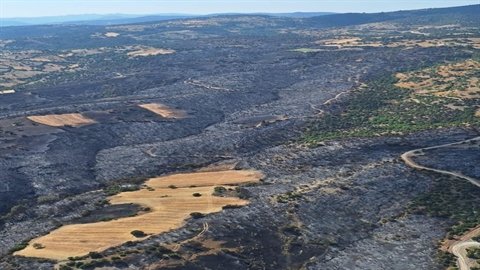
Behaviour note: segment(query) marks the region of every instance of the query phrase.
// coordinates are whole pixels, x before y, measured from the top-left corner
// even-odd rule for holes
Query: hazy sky
[[[29,17],[84,14],[108,14],[117,13],[140,14],[177,13],[205,14],[210,13],[235,12],[283,12],[304,11],[308,12],[319,11],[342,12],[372,12],[439,7],[458,6],[463,5],[478,4],[480,0],[353,0],[279,0],[275,1],[265,0],[242,0],[238,1],[230,0],[107,0],[0,0],[0,17],[6,18],[11,17]]]

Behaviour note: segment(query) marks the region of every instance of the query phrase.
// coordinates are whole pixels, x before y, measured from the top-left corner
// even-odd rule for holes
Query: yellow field
[[[178,119],[185,118],[187,115],[185,111],[171,108],[165,105],[157,103],[148,103],[150,104],[145,104],[137,105],[140,107],[148,110],[165,118],[169,118]]]
[[[27,248],[17,252],[14,255],[52,259],[61,261],[73,256],[83,256],[92,251],[102,251],[111,247],[120,245],[128,241],[142,240],[146,238],[136,238],[130,232],[134,230],[139,230],[149,235],[163,233],[182,226],[189,217],[191,212],[198,212],[206,214],[221,211],[224,205],[246,205],[248,201],[233,197],[220,197],[212,195],[215,186],[222,185],[229,185],[259,181],[263,175],[257,171],[228,170],[219,172],[209,172],[178,174],[162,177],[152,178],[146,182],[146,188],[136,191],[124,192],[109,198],[111,204],[134,203],[149,207],[151,211],[137,216],[102,222],[83,224],[65,225],[44,236],[31,240]],[[201,197],[194,197],[192,193],[200,193]],[[167,187],[174,184],[177,188]],[[39,244],[42,248],[38,249]]]
[[[78,127],[79,126],[87,125],[95,123],[95,121],[80,114],[76,113],[71,113],[67,114],[56,114],[40,116],[28,116],[27,118],[32,121],[42,124],[55,127],[70,126]]]

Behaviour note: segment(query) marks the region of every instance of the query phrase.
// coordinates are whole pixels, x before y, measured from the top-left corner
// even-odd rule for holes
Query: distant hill
[[[111,14],[107,15],[89,14],[82,15],[55,16],[43,17],[8,18],[0,18],[0,25],[3,26],[37,25],[52,24],[68,24],[91,25],[98,25],[121,24],[154,21],[167,20],[181,18],[191,17],[194,15],[178,14],[164,14],[147,16],[127,14]]]
[[[226,13],[206,15],[180,14],[167,14],[149,15],[115,14],[106,15],[90,14],[81,15],[59,16],[23,18],[0,18],[0,26],[17,26],[34,25],[57,24],[95,25],[105,25],[126,24],[150,22],[197,17],[203,17],[223,15],[263,15],[275,17],[304,18],[308,18],[333,14],[335,14],[330,12],[295,12],[291,13],[250,13],[246,14],[238,13]]]
[[[408,24],[433,23],[441,23],[443,24],[454,23],[459,20],[465,21],[465,19],[469,19],[473,25],[480,23],[480,5],[470,5],[467,6],[444,8],[413,10],[405,11],[373,13],[352,13],[336,14],[309,18],[305,21],[312,26],[319,27],[335,27],[389,21],[401,21]]]

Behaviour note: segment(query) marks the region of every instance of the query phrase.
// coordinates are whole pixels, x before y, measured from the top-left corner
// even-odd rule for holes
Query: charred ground
[[[241,187],[240,194],[251,201],[249,205],[190,220],[185,227],[141,241],[112,248],[102,253],[61,263],[65,269],[104,266],[139,269],[175,268],[182,269],[248,269],[442,269],[445,262],[438,258],[437,244],[463,220],[453,213],[442,215],[428,210],[433,204],[431,194],[455,184],[449,180],[438,180],[438,175],[412,170],[399,158],[403,153],[413,149],[459,141],[478,136],[478,97],[461,101],[462,110],[443,106],[451,104],[432,96],[418,96],[412,91],[395,86],[397,73],[418,72],[435,66],[477,60],[480,46],[479,6],[378,14],[348,14],[309,18],[284,18],[264,16],[222,16],[114,26],[47,26],[7,27],[0,32],[0,90],[14,89],[15,93],[0,95],[0,235],[0,269],[51,269],[55,262],[12,256],[10,251],[23,248],[25,242],[62,225],[128,216],[136,212],[136,206],[105,206],[105,198],[113,193],[139,188],[147,178],[177,172],[189,172],[214,164],[232,164],[239,169],[256,169],[266,174],[262,184]],[[418,159],[423,165],[460,171],[478,178],[479,147],[456,150],[436,150]],[[26,116],[77,113],[94,120],[94,124],[77,127],[51,127],[29,121]],[[163,118],[137,105],[158,102],[186,112],[187,117],[180,119]],[[143,56],[133,52],[151,52],[155,49],[169,52]],[[469,203],[446,196],[449,205]],[[474,228],[480,220],[468,220]],[[472,186],[470,192],[479,192]]]

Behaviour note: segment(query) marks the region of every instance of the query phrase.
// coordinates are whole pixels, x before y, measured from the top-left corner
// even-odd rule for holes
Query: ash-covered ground
[[[0,269],[52,269],[56,262],[12,256],[10,251],[18,244],[48,232],[62,225],[130,215],[136,211],[135,205],[110,208],[102,203],[108,195],[104,190],[113,185],[138,185],[148,178],[176,172],[189,172],[214,164],[234,164],[237,169],[258,169],[266,175],[261,184],[241,187],[242,195],[250,200],[250,205],[190,220],[182,228],[135,243],[131,243],[102,252],[104,259],[95,266],[123,269],[443,269],[437,258],[437,243],[444,237],[451,220],[409,213],[407,207],[416,197],[429,191],[435,183],[435,175],[414,170],[403,163],[399,156],[409,150],[459,141],[478,136],[476,129],[446,128],[398,136],[333,140],[311,147],[302,143],[302,136],[310,123],[328,111],[343,110],[335,103],[370,81],[400,71],[434,65],[444,61],[471,58],[478,50],[445,46],[403,48],[385,46],[342,48],[321,47],[318,51],[306,53],[294,50],[311,46],[319,39],[337,36],[344,30],[367,36],[369,31],[355,26],[327,26],[313,20],[277,18],[262,16],[226,16],[201,19],[204,23],[194,28],[185,20],[128,26],[37,26],[34,34],[26,27],[16,31],[9,29],[0,34],[2,40],[16,40],[4,46],[11,55],[38,50],[40,55],[64,55],[77,49],[98,50],[102,52],[66,58],[58,63],[80,63],[82,69],[32,77],[30,82],[18,85],[16,94],[0,96],[0,243]],[[432,153],[440,158],[427,160],[449,169],[459,169],[451,159],[464,164],[460,169],[473,177],[478,177],[478,148],[459,152]],[[98,122],[87,126],[54,128],[31,122],[26,116],[74,112],[81,113]],[[189,116],[183,119],[165,119],[136,105],[156,102],[186,111]],[[121,47],[139,45],[174,49],[174,54],[128,58]],[[397,23],[397,28],[382,32],[386,40],[394,34],[416,40],[417,34],[401,32],[414,27],[395,17],[391,23]],[[118,38],[97,38],[96,32],[118,31]],[[438,15],[424,14],[418,18],[430,18]],[[196,238],[206,223],[209,228]]]

